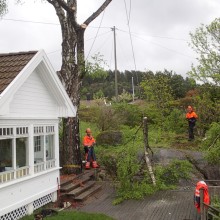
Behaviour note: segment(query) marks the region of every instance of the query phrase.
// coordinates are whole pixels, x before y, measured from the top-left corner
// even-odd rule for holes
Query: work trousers
[[[189,126],[188,130],[189,136],[189,140],[193,140],[194,138],[194,131],[195,123],[191,122],[189,122]]]
[[[92,161],[96,161],[95,150],[94,152],[94,147],[84,147],[85,153],[87,156],[86,161],[89,162],[92,160]]]

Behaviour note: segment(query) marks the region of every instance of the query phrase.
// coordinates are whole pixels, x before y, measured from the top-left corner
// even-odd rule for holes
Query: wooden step
[[[72,196],[74,197],[78,196],[88,190],[93,186],[95,185],[95,181],[89,181],[85,183],[86,184],[81,185],[75,189],[65,194],[68,196]]]
[[[85,175],[84,175],[80,178],[73,179],[68,185],[65,185],[60,188],[60,192],[67,193],[71,191],[76,188],[82,184],[83,184],[91,179],[91,176],[87,174]]]
[[[78,178],[78,175],[72,176],[73,175],[69,175],[65,177],[63,178],[65,179],[60,179],[60,187],[63,187],[71,183],[74,179]]]
[[[61,187],[67,185],[72,182],[72,181],[81,177],[85,175],[87,175],[91,176],[91,177],[95,175],[94,171],[92,170],[85,170],[80,174],[76,174],[78,175],[74,174],[66,175],[61,176],[60,181],[60,185]]]
[[[83,201],[87,199],[89,197],[95,193],[99,190],[100,190],[102,186],[101,185],[97,185],[98,184],[94,185],[94,186],[87,190],[83,193],[78,196],[75,197],[74,200],[79,201]]]

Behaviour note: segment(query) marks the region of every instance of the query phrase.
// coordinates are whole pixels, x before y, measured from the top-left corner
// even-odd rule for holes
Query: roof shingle
[[[0,54],[0,95],[6,88],[14,79],[27,64],[33,57],[38,51],[28,51],[28,52],[8,53],[4,54]]]

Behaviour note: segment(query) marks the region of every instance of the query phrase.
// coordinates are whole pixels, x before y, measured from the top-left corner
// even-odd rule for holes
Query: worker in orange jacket
[[[194,111],[192,107],[193,106],[188,106],[187,110],[186,119],[188,120],[189,128],[188,127],[189,139],[187,140],[191,141],[194,140],[194,129],[196,122],[196,121],[198,117],[196,113]]]
[[[93,138],[92,133],[90,128],[87,128],[86,131],[86,136],[84,136],[83,140],[83,144],[85,152],[86,162],[85,168],[88,169],[90,169],[90,165],[92,161],[92,166],[93,168],[97,168],[99,167],[96,161],[96,155],[95,157],[94,147],[96,143],[95,139]]]
[[[201,181],[197,182],[197,183],[194,196],[194,204],[197,209],[197,212],[200,213],[200,208],[201,204],[200,204],[202,201],[200,199],[200,191],[202,188],[204,193],[203,196],[203,201],[205,204],[209,205],[210,203],[210,198],[208,190],[208,188],[207,184],[203,181]]]

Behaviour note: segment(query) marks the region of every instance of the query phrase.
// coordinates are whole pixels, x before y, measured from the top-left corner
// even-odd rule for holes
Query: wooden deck
[[[199,220],[199,217],[194,206],[193,202],[193,198],[194,188],[188,188],[185,190],[178,190],[162,191],[157,193],[142,200],[132,200],[126,201],[121,204],[115,206],[111,204],[115,195],[114,189],[106,182],[103,186],[103,190],[94,197],[88,200],[82,207],[78,208],[79,211],[89,212],[96,213],[103,213],[107,215],[112,217],[117,220]]]

